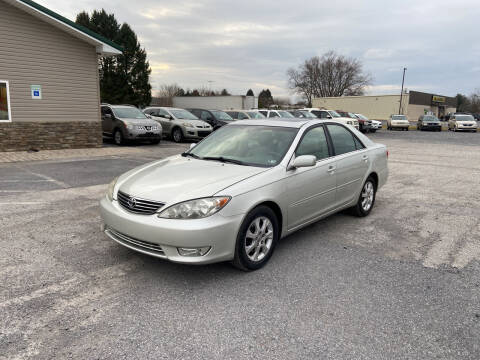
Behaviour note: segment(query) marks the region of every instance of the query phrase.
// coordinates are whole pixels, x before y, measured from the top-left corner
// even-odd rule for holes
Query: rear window
[[[407,117],[404,115],[393,115],[392,118],[392,120],[407,120]]]

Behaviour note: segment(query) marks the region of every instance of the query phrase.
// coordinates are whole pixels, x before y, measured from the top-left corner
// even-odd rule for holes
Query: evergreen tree
[[[254,96],[253,90],[251,89],[249,89],[246,94],[246,96]]]
[[[258,100],[258,107],[261,108],[267,108],[271,106],[274,103],[273,98],[269,89],[264,90],[264,89],[259,93]]]
[[[230,94],[226,89],[222,89],[221,93],[219,94],[222,96],[230,96]]]
[[[100,11],[95,10],[90,17],[87,12],[78,13],[76,20],[77,23],[122,46],[123,50],[122,54],[117,57],[102,58],[99,65],[100,71],[100,90],[102,102],[106,102],[116,104],[123,103],[127,103],[142,107],[150,104],[151,100],[151,86],[149,82],[149,76],[151,72],[145,50],[141,48],[136,35],[128,24],[119,25],[113,14],[108,14],[103,9]]]

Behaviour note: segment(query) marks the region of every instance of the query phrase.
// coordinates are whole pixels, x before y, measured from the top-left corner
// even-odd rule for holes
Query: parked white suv
[[[477,130],[477,123],[472,115],[466,114],[455,114],[450,117],[450,118],[448,122],[448,130],[458,131],[462,130],[463,131],[469,131],[476,132]]]
[[[299,110],[305,110],[310,112],[317,116],[318,118],[323,119],[333,119],[335,120],[354,127],[358,130],[359,130],[359,125],[358,120],[350,118],[343,117],[335,111],[333,110],[322,109],[316,108],[305,108]]]
[[[260,110],[256,110],[256,111],[264,116],[264,117],[269,118],[273,118],[277,117],[282,118],[292,118],[294,117],[292,114],[285,110],[276,110],[262,109],[258,109]]]
[[[387,121],[387,128],[388,130],[392,130],[394,128],[400,128],[400,129],[408,131],[410,123],[406,115],[394,114],[392,114]]]

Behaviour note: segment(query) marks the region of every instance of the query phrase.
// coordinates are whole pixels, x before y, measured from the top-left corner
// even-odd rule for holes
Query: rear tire
[[[236,268],[245,271],[250,271],[259,269],[267,263],[272,255],[279,237],[280,232],[278,219],[272,209],[266,206],[259,206],[250,212],[243,221],[238,233],[235,248],[235,254],[232,263]]]
[[[353,214],[359,217],[364,217],[368,215],[371,211],[373,207],[375,202],[377,185],[373,177],[369,176],[365,182],[363,186],[356,205],[351,208]]]

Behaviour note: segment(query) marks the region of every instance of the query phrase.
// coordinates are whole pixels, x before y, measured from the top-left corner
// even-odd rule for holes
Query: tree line
[[[462,112],[476,113],[480,113],[480,88],[473,93],[468,96],[461,94],[460,93],[456,95],[457,107],[457,111]]]

